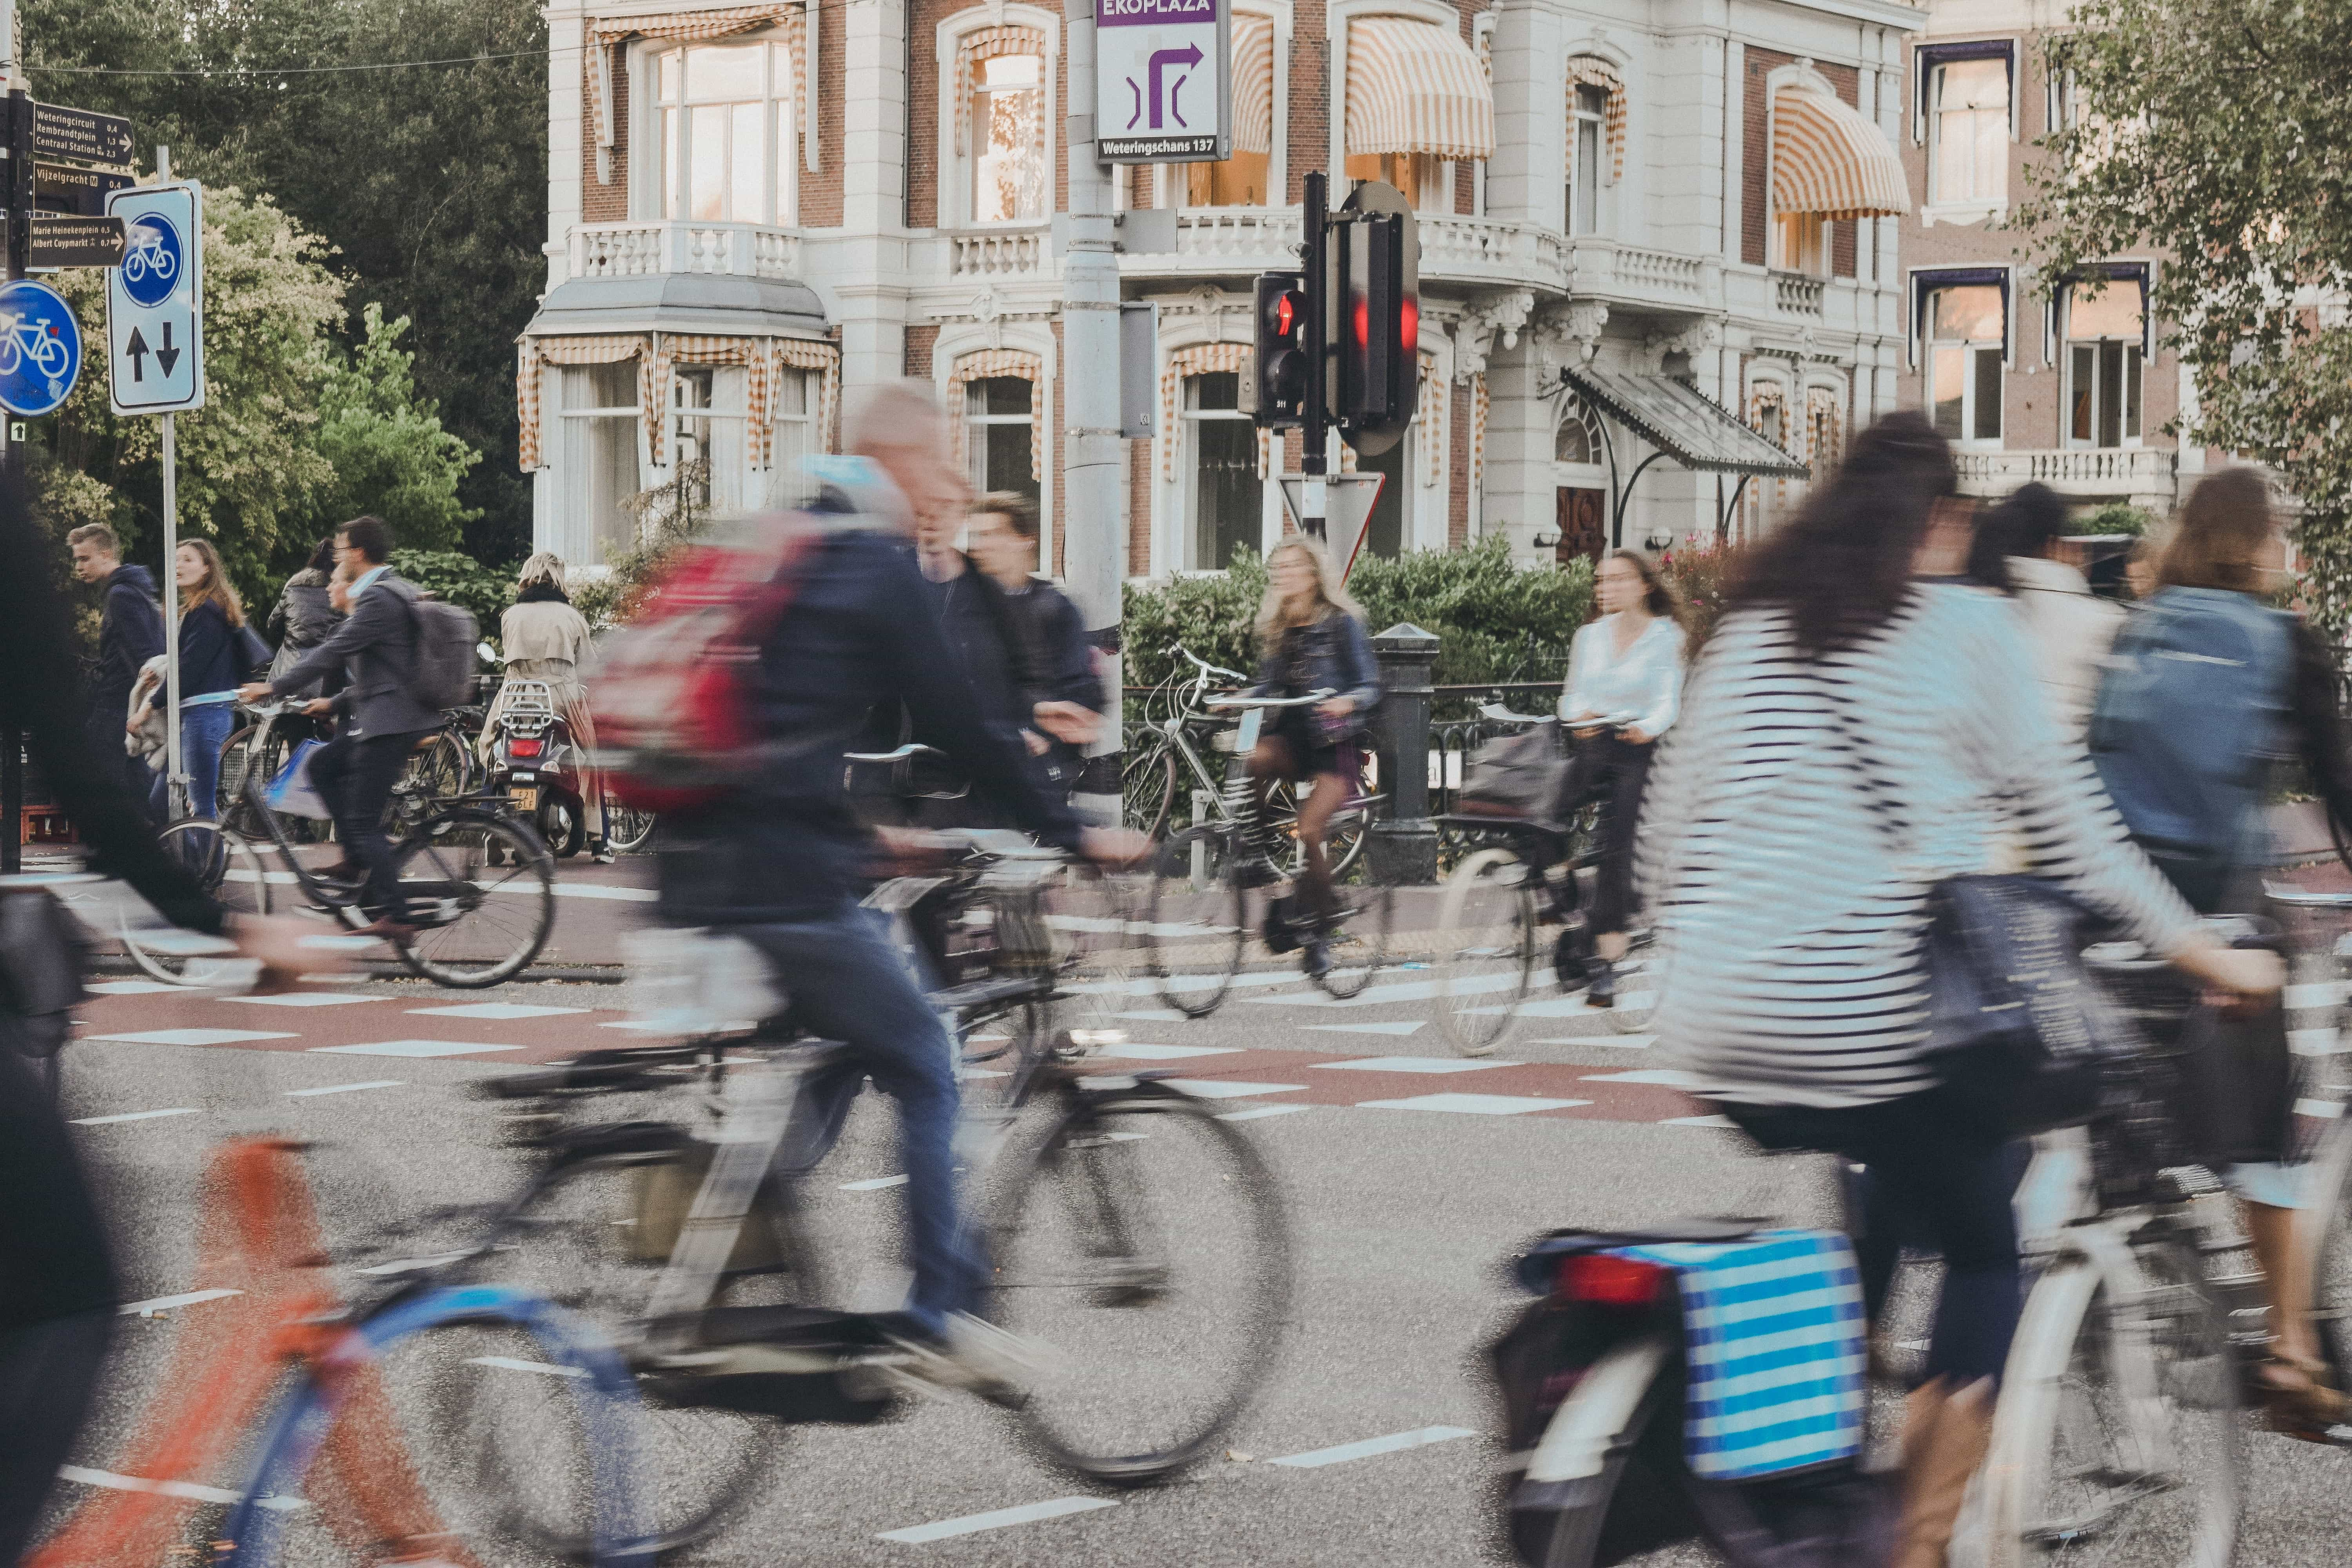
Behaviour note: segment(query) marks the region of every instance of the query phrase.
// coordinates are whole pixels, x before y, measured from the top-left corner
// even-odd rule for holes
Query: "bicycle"
[[[402,962],[412,973],[449,988],[480,988],[500,984],[523,969],[543,947],[555,920],[552,858],[527,824],[516,817],[500,796],[471,795],[440,803],[426,812],[392,844],[402,893],[416,934],[395,944]],[[299,845],[264,796],[265,782],[248,766],[239,778],[238,821],[260,825],[281,868],[269,871],[254,843],[226,820],[184,816],[163,828],[158,837],[231,912],[261,915],[270,911],[273,885],[291,885],[303,909],[353,931],[372,921],[360,904],[363,888],[330,881],[303,860]],[[205,985],[217,983],[224,961],[145,931],[125,917],[119,936],[140,969],[166,984]],[[286,710],[283,703],[256,706],[255,714],[273,721]]]
[[[474,793],[479,781],[468,731],[478,731],[482,711],[478,706],[445,710],[443,727],[422,735],[394,784],[383,821],[388,834],[397,837],[448,802]],[[216,818],[248,837],[262,837],[267,831],[246,805],[243,784],[250,773],[268,783],[278,777],[301,741],[317,738],[314,724],[289,722],[303,718],[299,708],[279,709],[261,718],[250,705],[240,705],[249,720],[222,742],[215,805]],[[310,837],[298,829],[292,837]]]
[[[698,1033],[683,1044],[589,1052],[572,1064],[484,1081],[480,1093],[524,1104],[513,1125],[539,1164],[437,1278],[443,1284],[521,1273],[613,1332],[658,1423],[648,1489],[658,1500],[648,1535],[664,1550],[707,1538],[757,1486],[783,1425],[878,1420],[923,1373],[921,1357],[891,1340],[883,1319],[831,1310],[800,1188],[829,1148],[835,1095],[864,1070],[845,1047],[800,1039],[766,1000],[763,964],[740,943],[710,933],[675,933],[662,967]],[[1206,1456],[1263,1382],[1289,1300],[1288,1226],[1270,1174],[1244,1133],[1157,1073],[1098,1068],[1090,1057],[1110,1038],[1061,1022],[1090,973],[1057,932],[1095,919],[1054,915],[1051,893],[1070,872],[1058,855],[967,831],[938,836],[964,848],[944,874],[894,879],[874,900],[919,948],[960,920],[925,921],[926,900],[944,888],[957,895],[933,912],[985,903],[994,955],[930,998],[966,1038],[966,1058],[1001,1063],[1003,1097],[977,1123],[966,1162],[983,1172],[994,1315],[1015,1336],[1055,1347],[1019,1384],[985,1390],[1032,1447],[1063,1470],[1110,1486],[1135,1487],[1163,1479]],[[571,1125],[564,1108],[623,1092],[698,1090],[702,1124],[669,1118]],[[559,1507],[520,1521],[521,1537],[539,1549],[577,1557],[584,1533]],[[1002,1051],[974,1055],[976,1025],[1017,1020]],[[1189,1223],[1166,1201],[1179,1194],[1206,1217]],[[730,1014],[769,1017],[763,1026],[719,1026]]]
[[[173,253],[164,247],[161,237],[151,234],[142,236],[142,242],[131,247],[120,265],[126,283],[142,283],[151,273],[158,281],[168,281],[176,274],[177,261]]]
[[[1297,698],[1210,697],[1206,705],[1242,710],[1213,822],[1187,827],[1168,839],[1159,854],[1142,921],[1149,967],[1163,1003],[1192,1018],[1206,1016],[1221,1005],[1240,968],[1252,930],[1263,926],[1271,947],[1278,937],[1297,944],[1318,937],[1325,943],[1326,967],[1307,974],[1327,994],[1342,1000],[1360,995],[1380,971],[1393,963],[1394,888],[1370,879],[1343,884],[1339,867],[1332,867],[1334,908],[1324,917],[1287,913],[1270,899],[1262,916],[1253,916],[1252,893],[1295,881],[1304,850],[1277,861],[1256,833],[1255,785],[1246,768],[1267,710],[1307,707],[1328,700],[1333,694],[1321,690]],[[1198,759],[1173,729],[1170,737],[1197,769]]]
[[[1517,1018],[1535,985],[1546,924],[1560,928],[1549,944],[1551,968],[1563,995],[1585,984],[1580,971],[1591,947],[1580,875],[1596,866],[1604,805],[1591,800],[1573,804],[1570,822],[1557,823],[1456,812],[1438,819],[1467,850],[1448,879],[1441,905],[1435,962],[1439,988],[1433,1005],[1441,1031],[1456,1053],[1469,1058],[1491,1054]],[[1648,1026],[1656,1006],[1656,978],[1650,971],[1651,933],[1631,932],[1627,957],[1618,964],[1619,994],[1606,1013],[1612,1032],[1636,1034]],[[1555,721],[1486,703],[1480,711],[1490,722],[1536,725]]]
[[[72,361],[71,352],[53,328],[44,323],[26,323],[21,315],[0,315],[0,375],[16,374],[27,359],[41,375],[53,379],[63,376]]]

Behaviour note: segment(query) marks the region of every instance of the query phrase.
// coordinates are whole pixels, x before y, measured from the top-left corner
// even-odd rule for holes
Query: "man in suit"
[[[337,736],[312,761],[310,777],[331,810],[347,859],[330,875],[365,882],[362,907],[376,917],[364,932],[400,942],[415,936],[399,900],[397,868],[381,822],[391,794],[418,736],[440,727],[442,713],[413,692],[417,650],[416,588],[393,574],[386,562],[392,542],[389,528],[380,519],[364,515],[347,523],[335,535],[335,559],[354,573],[349,617],[322,642],[270,681],[251,683],[239,691],[247,702],[301,691],[340,668],[348,672]]]

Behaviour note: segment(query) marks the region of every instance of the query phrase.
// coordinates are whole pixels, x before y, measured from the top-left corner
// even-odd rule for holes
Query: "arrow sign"
[[[156,357],[165,377],[173,374],[174,368],[184,351],[173,345],[173,322],[167,319],[163,321],[161,345],[156,351]]]
[[[1181,163],[1221,160],[1231,155],[1231,0],[1097,0],[1096,77],[1097,101],[1108,110],[1096,144],[1097,156],[1107,161],[1130,163]],[[1195,88],[1191,112],[1182,106],[1182,91],[1187,85]],[[1123,126],[1110,106],[1122,103],[1130,110]],[[1207,111],[1201,107],[1203,89],[1210,95]]]
[[[1198,66],[1203,57],[1196,43],[1181,49],[1161,49],[1151,54],[1149,60],[1150,100],[1150,124],[1156,130],[1162,125],[1162,72],[1170,65],[1181,65],[1188,69]],[[1168,96],[1168,107],[1180,126],[1187,123],[1175,106],[1173,90]],[[1179,90],[1184,79],[1180,77],[1176,86]]]
[[[33,104],[33,152],[35,158],[128,167],[131,161],[133,146],[131,125],[126,118],[37,102]]]
[[[121,218],[110,216],[89,217],[35,214],[31,215],[26,266],[33,269],[119,266],[127,249],[127,230]]]
[[[203,406],[205,394],[203,332],[202,216],[199,189],[192,185],[138,186],[109,195],[109,212],[124,225],[131,246],[121,265],[106,272],[110,400],[112,411],[124,415],[190,410]]]

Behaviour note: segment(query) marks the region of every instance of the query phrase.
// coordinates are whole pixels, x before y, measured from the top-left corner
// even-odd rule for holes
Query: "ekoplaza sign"
[[[1230,56],[1230,0],[1097,0],[1097,60],[1098,155],[1105,161],[1129,163],[1220,162],[1231,155]]]

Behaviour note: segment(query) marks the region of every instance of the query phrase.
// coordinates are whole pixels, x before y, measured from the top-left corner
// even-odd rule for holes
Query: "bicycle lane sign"
[[[50,413],[63,404],[78,379],[83,356],[79,329],[68,305],[54,289],[37,280],[16,279],[0,286],[0,405],[20,416],[37,416]]]
[[[121,266],[109,269],[107,296],[110,405],[117,415],[167,413],[201,408],[205,401],[200,189],[192,184],[125,188],[108,195],[107,212],[124,220],[127,246]]]

